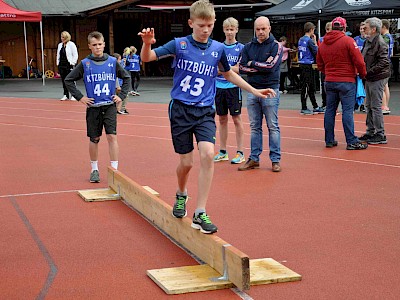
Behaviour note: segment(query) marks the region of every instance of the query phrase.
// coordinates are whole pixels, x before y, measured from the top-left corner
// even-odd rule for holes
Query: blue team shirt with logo
[[[227,57],[229,65],[231,66],[235,66],[238,62],[240,57],[240,55],[244,47],[244,45],[238,42],[235,43],[231,45],[223,44],[224,46],[225,53]],[[216,79],[216,87],[226,89],[236,87],[236,85],[226,80],[222,75],[218,75]]]
[[[363,49],[364,44],[365,40],[365,38],[363,38],[360,36],[356,36],[354,39],[360,51],[364,50]]]
[[[140,57],[136,54],[132,54],[134,55],[128,55],[126,58],[126,64],[125,69],[129,71],[140,71]]]
[[[301,64],[313,64],[315,61],[314,56],[310,49],[309,44],[310,43],[312,43],[310,37],[306,35],[299,39],[298,46],[298,62]]]
[[[96,62],[88,58],[83,59],[82,63],[84,70],[84,77],[83,77],[85,85],[87,97],[95,99],[93,106],[99,106],[112,104],[113,102],[112,95],[113,97],[116,87],[116,64],[118,63],[116,58],[109,56],[107,60],[103,62]]]

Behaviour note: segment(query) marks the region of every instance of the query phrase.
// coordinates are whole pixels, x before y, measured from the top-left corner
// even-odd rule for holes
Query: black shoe
[[[129,114],[129,113],[125,108],[124,112],[125,114]]]
[[[192,228],[199,229],[202,233],[206,233],[209,234],[217,232],[218,228],[212,223],[209,217],[206,213],[201,213],[197,216],[193,215],[193,220],[191,226]]]
[[[366,112],[365,106],[362,104],[359,109],[361,113],[362,112]]]
[[[186,203],[188,199],[188,196],[176,195],[176,201],[173,207],[173,216],[177,218],[182,218],[186,216],[187,214],[186,207]]]
[[[347,144],[347,145],[346,149],[349,150],[363,150],[368,148],[368,144],[364,143],[357,142],[352,144]]]
[[[387,140],[385,134],[384,136],[378,135],[377,134],[375,135],[371,138],[367,140],[367,143],[370,144],[387,144]]]
[[[367,134],[365,134],[358,138],[360,141],[367,141],[373,137],[375,135],[371,134],[365,133]]]
[[[338,142],[335,140],[332,142],[327,142],[326,144],[326,148],[332,148],[338,146]]]

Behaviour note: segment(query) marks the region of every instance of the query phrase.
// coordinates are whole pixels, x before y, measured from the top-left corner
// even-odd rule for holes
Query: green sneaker
[[[188,199],[188,198],[187,194],[186,196],[176,195],[176,201],[173,207],[173,216],[177,218],[182,218],[186,216],[187,214],[186,207],[186,203]]]
[[[214,162],[225,161],[229,160],[228,153],[226,152],[225,154],[221,152],[220,152],[216,154],[214,158]]]
[[[239,164],[245,161],[245,159],[244,155],[238,152],[237,151],[235,158],[234,157],[231,161],[231,164]]]
[[[99,171],[97,170],[93,170],[90,175],[90,182],[93,183],[98,183],[100,182]]]
[[[193,215],[193,220],[191,226],[192,228],[199,229],[202,233],[211,234],[217,232],[218,230],[217,226],[214,225],[211,221],[209,217],[206,213],[201,213],[197,216]]]

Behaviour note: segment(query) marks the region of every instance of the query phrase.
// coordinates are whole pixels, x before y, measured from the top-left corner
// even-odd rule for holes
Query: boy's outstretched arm
[[[245,80],[232,70],[230,70],[226,72],[221,72],[225,79],[226,79],[239,87],[244,90],[251,93],[257,97],[264,98],[271,97],[275,97],[276,95],[275,91],[274,90],[269,88],[265,89],[257,89],[253,87],[245,81]]]
[[[156,42],[154,32],[154,28],[145,28],[140,32],[137,34],[142,37],[143,45],[142,45],[140,57],[143,62],[148,62],[157,60],[157,58],[156,54],[153,49],[152,51],[150,46]]]

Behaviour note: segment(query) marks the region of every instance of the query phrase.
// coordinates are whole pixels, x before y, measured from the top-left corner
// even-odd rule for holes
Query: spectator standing
[[[242,99],[242,93],[240,88],[228,81],[220,73],[216,79],[216,95],[215,100],[216,110],[219,120],[220,150],[214,157],[214,162],[225,161],[229,159],[227,151],[228,125],[228,109],[235,126],[237,150],[236,155],[231,161],[232,164],[239,164],[245,161],[243,150],[243,142],[244,134],[243,125],[241,117]],[[236,40],[236,35],[239,29],[239,23],[235,18],[231,17],[223,21],[223,30],[225,34],[224,49],[228,59],[228,62],[234,72],[239,73],[238,63],[241,52],[244,46]]]
[[[58,45],[57,50],[57,62],[56,62],[62,82],[64,95],[60,100],[63,101],[69,99],[69,92],[65,84],[65,79],[77,63],[78,57],[78,52],[75,43],[71,41],[71,35],[66,31],[61,32],[61,41]],[[76,100],[72,95],[70,100]]]
[[[129,114],[130,113],[126,110],[126,106],[128,101],[129,96],[127,95],[122,101],[117,104],[117,113],[123,115]],[[117,78],[116,85],[116,94],[119,95],[121,91],[121,87],[123,83],[123,79],[119,78]],[[125,65],[121,55],[117,53],[114,53],[113,55],[117,60],[117,61],[124,69]]]
[[[304,115],[309,115],[321,113],[324,113],[324,110],[318,106],[315,96],[315,82],[314,73],[312,65],[316,62],[315,59],[318,49],[315,33],[314,35],[315,25],[310,22],[305,22],[304,29],[305,35],[299,39],[298,44],[298,60],[301,73],[300,79],[301,83],[301,105],[302,107],[300,113]],[[309,96],[313,107],[313,112],[307,108],[307,95]]]
[[[126,53],[125,62],[125,69],[130,72],[131,78],[132,89],[129,94],[133,95],[134,96],[140,96],[139,91],[138,93],[138,88],[140,81],[140,73],[141,61],[139,55],[135,54],[137,53],[137,49],[133,46],[132,46],[128,49],[131,51],[123,51]]]
[[[326,100],[325,81],[325,74],[321,72],[321,86],[322,92],[321,90],[322,100],[322,107],[325,111],[326,107]],[[330,32],[332,29],[332,22],[327,22],[325,26],[325,28],[326,34]],[[324,40],[325,36],[323,36],[319,38],[318,43],[319,48],[321,44]]]
[[[355,37],[354,38],[355,41],[361,53],[366,39],[364,31],[365,22],[361,22],[359,26],[360,35]],[[359,106],[360,112],[366,112],[364,103]],[[355,103],[355,111],[358,107],[358,103]],[[363,85],[364,83],[365,79],[364,81],[363,79]]]
[[[118,169],[118,162],[119,148],[117,138],[117,111],[116,106],[122,99],[126,97],[130,83],[130,76],[117,61],[115,57],[110,56],[104,52],[105,43],[103,35],[99,32],[95,31],[88,34],[88,46],[92,53],[80,62],[70,73],[65,80],[66,85],[70,92],[76,99],[87,107],[86,112],[87,135],[90,139],[89,146],[89,153],[91,161],[91,167],[90,182],[95,183],[100,182],[98,163],[98,147],[104,126],[109,147],[110,162],[113,168]],[[74,82],[83,78],[87,96],[85,96],[76,88]],[[123,79],[122,89],[119,95],[115,95],[116,85],[116,77]]]
[[[323,42],[320,46],[317,55],[317,60],[318,68],[325,76],[325,86],[327,97],[327,105],[324,117],[325,139],[326,147],[331,148],[338,145],[334,133],[336,112],[339,102],[342,104],[342,122],[347,144],[346,150],[360,150],[365,149],[369,146],[360,142],[354,133],[354,119],[353,112],[356,93],[356,83],[355,79],[358,72],[363,79],[366,75],[366,69],[362,54],[360,52],[354,40],[345,34],[347,25],[345,18],[337,17],[332,22],[332,30],[326,34]]]
[[[263,150],[263,131],[262,124],[264,116],[266,121],[269,133],[269,156],[272,162],[272,172],[281,172],[280,160],[281,158],[280,135],[280,130],[278,122],[278,110],[280,99],[279,89],[280,71],[280,65],[283,52],[283,48],[274,37],[271,33],[271,28],[269,19],[265,17],[258,17],[254,23],[254,28],[256,36],[251,42],[247,43],[243,49],[240,61],[240,72],[247,75],[248,81],[251,85],[257,88],[269,88],[275,90],[276,96],[266,99],[249,93],[247,99],[247,108],[250,122],[251,134],[251,153],[246,163],[238,168],[239,171],[244,171],[259,168],[259,164],[260,156]]]
[[[285,85],[286,78],[288,78],[289,68],[289,63],[288,65],[289,59],[289,54],[290,52],[294,52],[296,51],[287,47],[286,48],[287,41],[287,37],[283,36],[279,39],[279,43],[281,44],[283,51],[282,60],[280,66],[280,82],[279,93],[283,93],[286,94],[287,92]]]
[[[365,141],[371,144],[386,144],[387,140],[385,135],[384,124],[382,109],[382,100],[384,87],[390,75],[390,65],[388,57],[388,47],[386,43],[383,39],[380,33],[382,23],[380,19],[374,17],[366,20],[364,29],[366,37],[366,39],[362,53],[366,64],[367,73],[365,82],[366,94],[365,104],[367,113],[366,122],[367,129],[365,134],[359,138],[361,141]]]
[[[382,23],[381,34],[385,42],[387,43],[388,47],[388,55],[389,61],[393,55],[394,44],[394,40],[392,36],[389,31],[390,27],[390,21],[386,19],[381,19]],[[382,113],[385,115],[390,114],[389,103],[390,97],[389,80],[389,76],[385,85],[382,101]],[[391,65],[390,68],[392,67]]]

